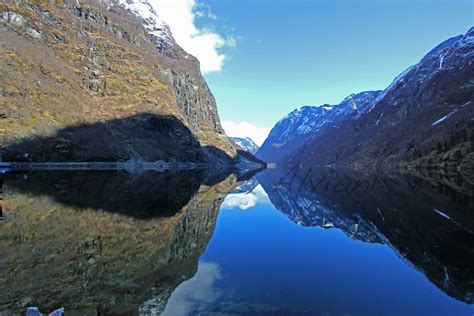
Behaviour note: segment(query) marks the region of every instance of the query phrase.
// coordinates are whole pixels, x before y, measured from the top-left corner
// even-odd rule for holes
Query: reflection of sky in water
[[[317,227],[303,227],[295,224],[273,206],[260,185],[250,194],[230,194],[221,207],[227,211],[219,213],[214,234],[201,258],[196,276],[179,286],[172,295],[165,310],[165,315],[191,315],[211,313],[220,314],[247,314],[251,313],[315,315],[473,315],[474,308],[457,301],[447,295],[430,282],[423,273],[415,269],[397,255],[388,245],[367,243],[352,239],[338,229],[324,229]],[[240,209],[252,210],[245,212]]]
[[[191,314],[216,301],[221,295],[220,290],[214,287],[216,281],[222,278],[218,265],[216,263],[204,262],[199,263],[198,270],[193,278],[181,284],[173,293],[169,300],[163,315],[178,316]]]
[[[245,210],[255,206],[259,203],[261,205],[271,203],[266,193],[259,184],[253,191],[245,193],[234,193],[227,195],[221,207],[222,210],[226,210],[236,208],[243,210]]]

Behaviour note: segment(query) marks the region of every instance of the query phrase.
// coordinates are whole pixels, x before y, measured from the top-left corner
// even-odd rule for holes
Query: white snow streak
[[[437,209],[434,209],[435,212],[444,217],[450,220],[452,219],[446,214]]]
[[[439,119],[431,124],[433,126],[434,126],[440,123],[449,118],[449,117],[459,111],[458,110],[457,108],[448,114]]]
[[[376,122],[375,126],[376,124],[376,127],[379,123],[384,114],[383,111],[380,116]]]

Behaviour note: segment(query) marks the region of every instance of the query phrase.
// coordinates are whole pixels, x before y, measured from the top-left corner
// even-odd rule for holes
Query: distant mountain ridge
[[[320,106],[306,106],[296,109],[280,120],[273,128],[257,154],[258,157],[264,160],[266,159],[270,162],[281,162],[295,149],[303,145],[306,137],[318,132],[328,126],[337,126],[344,121],[356,119],[371,109],[383,91],[366,91],[356,94],[352,94],[336,105],[325,104]]]
[[[232,140],[245,150],[251,153],[251,154],[255,154],[258,151],[259,147],[251,138],[247,137],[230,137]]]
[[[305,170],[314,165],[343,165],[359,167],[378,167],[410,164],[417,167],[474,170],[474,31],[472,27],[466,34],[450,38],[433,49],[416,64],[405,70],[383,91],[367,92],[350,96],[338,105],[327,111],[323,107],[303,109],[294,111],[277,123],[257,154],[259,158],[272,162],[282,163],[291,166],[298,165]],[[354,99],[356,106],[350,105]]]

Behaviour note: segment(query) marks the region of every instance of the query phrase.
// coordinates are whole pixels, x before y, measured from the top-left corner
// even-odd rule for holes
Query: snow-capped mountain
[[[117,0],[117,4],[121,5],[141,19],[143,24],[150,34],[162,40],[167,41],[174,41],[173,37],[172,37],[170,28],[165,22],[157,13],[153,7],[148,0]]]
[[[232,140],[245,150],[251,153],[251,154],[255,154],[258,151],[259,147],[251,138],[247,137],[231,137]]]
[[[197,59],[194,56],[190,55],[177,44],[172,34],[170,27],[159,13],[157,7],[157,1],[141,0],[102,0],[102,3],[106,5],[109,10],[113,10],[114,5],[120,6],[126,9],[136,17],[138,18],[143,26],[148,32],[149,41],[150,39],[157,48],[158,52],[172,58],[179,59],[189,59],[197,63],[198,63]]]
[[[262,146],[256,155],[262,159],[273,159],[272,162],[276,162],[275,159],[282,160],[288,151],[303,144],[305,138],[315,134],[327,126],[336,126],[346,120],[356,119],[368,111],[373,105],[382,91],[367,91],[356,94],[352,94],[336,105],[325,104],[320,106],[304,106],[293,111],[279,121],[273,128]],[[277,155],[273,154],[278,151]]]
[[[284,163],[309,168],[314,165],[326,166],[335,164],[342,165],[360,164],[366,166],[406,163],[426,166],[431,165],[446,168],[474,169],[474,164],[469,157],[473,147],[468,144],[474,132],[473,124],[474,110],[474,27],[465,34],[451,38],[443,42],[428,53],[416,64],[403,71],[384,91],[367,92],[350,96],[338,105],[296,110],[277,123],[257,154],[259,158],[272,162]]]
[[[255,177],[250,178],[250,179],[243,182],[238,186],[230,193],[234,194],[248,194],[253,192],[254,190],[259,184]]]

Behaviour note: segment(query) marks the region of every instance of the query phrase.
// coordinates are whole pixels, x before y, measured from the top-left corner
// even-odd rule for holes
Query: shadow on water
[[[319,226],[325,228],[337,228],[353,239],[373,243],[386,243],[400,256],[424,273],[432,283],[452,297],[467,303],[474,304],[474,185],[461,179],[433,178],[416,174],[400,174],[380,175],[359,173],[347,170],[313,169],[303,175],[298,169],[288,170],[272,170],[268,169],[256,176],[273,204],[294,222],[304,226]]]

